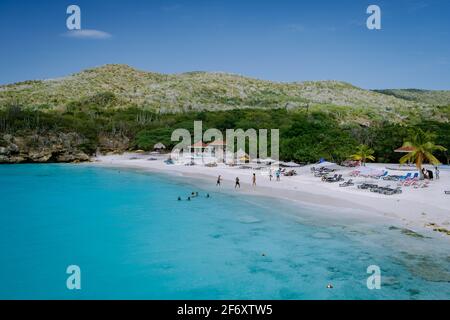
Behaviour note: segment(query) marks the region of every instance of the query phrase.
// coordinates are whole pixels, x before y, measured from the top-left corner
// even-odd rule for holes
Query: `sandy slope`
[[[281,177],[281,181],[269,180],[268,176],[251,169],[232,168],[222,165],[212,168],[200,166],[166,165],[163,161],[167,157],[162,157],[154,161],[147,160],[149,156],[129,154],[120,155],[100,156],[95,159],[95,165],[134,168],[183,176],[189,179],[202,179],[214,186],[219,174],[223,179],[222,188],[236,192],[267,196],[290,200],[309,205],[320,206],[328,208],[327,212],[334,215],[344,212],[355,212],[365,219],[378,218],[386,220],[394,220],[411,229],[420,228],[434,229],[426,224],[433,223],[446,229],[450,229],[450,195],[445,195],[443,190],[450,190],[450,170],[441,170],[440,180],[433,181],[428,188],[420,189],[415,189],[411,187],[403,187],[403,193],[399,195],[387,196],[364,190],[360,190],[356,187],[340,188],[338,183],[328,183],[322,182],[311,174],[309,166],[295,169],[299,175],[292,177]],[[353,178],[356,183],[365,181],[386,185],[396,186],[396,182],[375,180],[362,178]],[[242,189],[234,191],[234,181],[236,177],[240,178]],[[251,186],[253,172],[256,172],[257,182],[256,188]],[[353,169],[342,169],[339,173],[344,174],[344,178],[349,178],[348,174]],[[369,164],[367,166],[385,168],[385,164]],[[390,169],[390,174],[404,175],[404,172],[395,172]]]

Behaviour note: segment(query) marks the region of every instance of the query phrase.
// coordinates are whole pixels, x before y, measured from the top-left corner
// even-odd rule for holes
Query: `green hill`
[[[106,92],[114,93],[123,106],[133,104],[146,108],[165,111],[182,111],[188,109],[216,109],[242,107],[285,107],[287,103],[295,107],[308,103],[329,104],[341,106],[391,107],[404,106],[412,106],[411,102],[388,95],[361,89],[346,83],[334,81],[288,83],[279,83],[248,78],[232,74],[218,73],[195,72],[173,75],[168,75],[139,71],[125,65],[106,65],[101,67],[87,70],[64,78],[39,81],[28,81],[4,86],[0,86],[0,104],[4,105],[13,101],[28,106],[54,108],[62,107],[72,101],[77,101]]]
[[[63,78],[37,81],[27,81],[8,85],[0,86],[0,108],[12,105],[19,105],[25,108],[35,110],[53,110],[66,111],[72,107],[120,109],[132,107],[164,114],[192,111],[219,111],[252,108],[275,109],[284,108],[290,110],[303,109],[314,110],[332,113],[343,122],[349,121],[367,125],[374,121],[386,119],[398,123],[424,118],[440,121],[448,121],[448,115],[433,107],[438,104],[443,105],[447,100],[443,98],[449,92],[441,92],[439,99],[433,100],[436,94],[423,92],[416,94],[395,90],[378,92],[359,88],[347,83],[335,81],[327,81],[283,83],[254,79],[233,74],[219,73],[195,72],[170,75],[140,71],[125,65],[106,65],[100,67],[86,70]]]

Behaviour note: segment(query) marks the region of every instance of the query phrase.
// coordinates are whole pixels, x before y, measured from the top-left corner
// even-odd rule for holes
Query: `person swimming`
[[[209,192],[206,196],[206,198],[210,198]]]
[[[178,201],[181,201],[181,197],[178,197]]]
[[[187,201],[191,201],[191,197],[189,197],[188,196]]]

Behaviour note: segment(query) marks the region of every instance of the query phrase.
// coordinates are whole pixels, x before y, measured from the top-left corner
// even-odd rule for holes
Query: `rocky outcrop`
[[[53,133],[44,135],[38,134],[34,134],[22,136],[13,136],[7,133],[0,137],[0,163],[7,163],[11,164],[20,163],[38,163],[61,162],[82,162],[89,161],[90,157],[82,150],[82,146],[86,141],[76,133]]]
[[[100,152],[103,153],[122,153],[129,149],[130,147],[130,139],[124,135],[111,135],[101,134],[99,137],[98,141],[99,143],[98,147]]]

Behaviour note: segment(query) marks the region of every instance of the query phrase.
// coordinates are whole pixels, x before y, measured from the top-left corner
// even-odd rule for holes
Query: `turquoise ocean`
[[[445,238],[410,232],[388,222],[369,222],[355,218],[340,219],[334,210],[295,205],[270,198],[245,195],[216,188],[214,182],[193,181],[165,175],[87,165],[52,164],[48,165],[14,165],[0,166],[0,299],[450,299],[450,240]],[[66,268],[76,264],[81,270],[81,290],[68,290]],[[372,265],[380,266],[381,274],[381,289],[369,290],[366,283],[368,277],[367,268]],[[193,190],[200,195],[190,201],[185,200]]]

